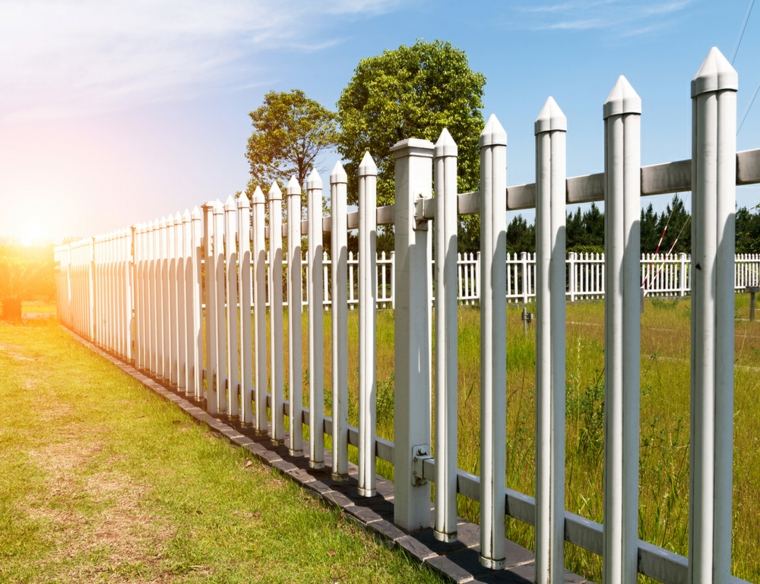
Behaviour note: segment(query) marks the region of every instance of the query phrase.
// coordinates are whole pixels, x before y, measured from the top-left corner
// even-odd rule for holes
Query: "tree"
[[[248,189],[249,197],[257,184],[267,193],[270,183],[276,180],[283,187],[292,175],[298,176],[299,184],[303,185],[319,154],[335,146],[338,134],[335,114],[307,96],[300,89],[287,92],[269,92],[265,95],[263,104],[250,114],[254,130],[248,140],[246,156],[250,166],[251,179]]]
[[[22,301],[42,299],[49,300],[55,296],[55,278],[52,246],[48,245],[33,247],[24,247],[17,244],[0,242],[0,318],[6,320],[21,320],[21,309]]]
[[[360,61],[338,102],[338,118],[342,128],[337,147],[344,160],[349,179],[349,202],[357,203],[357,169],[364,152],[369,151],[378,166],[377,199],[379,205],[394,204],[393,161],[389,155],[391,147],[400,140],[413,137],[436,141],[443,128],[447,128],[458,145],[458,187],[461,192],[477,190],[479,181],[479,161],[478,138],[483,127],[482,100],[485,76],[471,70],[464,52],[443,41],[418,41],[410,46],[403,46]],[[478,248],[478,216],[467,216],[465,229],[460,231],[460,251],[473,251]]]

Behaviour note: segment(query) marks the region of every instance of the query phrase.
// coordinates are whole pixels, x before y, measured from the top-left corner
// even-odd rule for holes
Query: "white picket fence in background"
[[[691,259],[689,254],[660,254],[648,253],[641,256],[641,288],[646,296],[685,296],[691,291],[690,272]],[[569,252],[566,261],[567,284],[566,292],[567,300],[598,299],[604,296],[605,264],[604,253],[580,252]],[[527,252],[507,253],[507,301],[526,303],[536,298],[536,254]],[[480,253],[457,253],[457,299],[460,304],[471,305],[477,304],[480,293]],[[395,271],[394,252],[377,254],[376,298],[378,308],[394,307],[393,284]],[[737,292],[745,291],[749,287],[760,287],[760,254],[736,254],[735,259],[735,272],[734,285]],[[352,252],[348,252],[348,304],[353,310],[358,304],[358,274],[359,258]],[[331,304],[330,279],[331,259],[326,251],[323,255],[323,304],[327,309]],[[308,262],[305,255],[302,260],[303,279],[306,279]],[[308,291],[304,288],[302,306],[308,306]],[[265,263],[269,265],[269,254]],[[285,260],[283,270],[288,265]]]
[[[292,178],[285,195],[286,225],[282,225],[283,193],[273,184],[266,199],[258,187],[250,204],[246,197],[208,203],[190,212],[57,248],[59,315],[64,324],[204,405],[210,413],[228,415],[288,445],[293,455],[304,454],[315,469],[324,465],[324,434],[332,435],[332,472],[346,474],[349,443],[359,448],[359,493],[374,495],[377,457],[394,464],[394,521],[406,530],[432,526],[439,540],[457,539],[456,494],[479,501],[481,563],[496,570],[505,564],[505,515],[536,526],[536,581],[557,583],[563,579],[565,540],[602,556],[604,582],[636,582],[637,572],[665,582],[731,582],[734,291],[757,281],[757,257],[734,257],[735,185],[760,183],[760,149],[736,153],[736,72],[718,50],[713,48],[692,83],[693,159],[640,167],[641,99],[622,76],[604,104],[605,172],[566,178],[566,118],[551,97],[535,121],[536,183],[506,186],[507,135],[493,115],[480,136],[480,190],[457,194],[457,147],[446,129],[436,144],[412,138],[395,144],[395,206],[376,207],[376,167],[368,153],[358,168],[358,212],[346,212],[347,176],[339,163],[329,178],[332,217],[322,218],[323,184],[316,171],[307,180],[308,220],[301,222],[301,186]],[[642,282],[650,293],[692,294],[691,458],[688,559],[638,539],[640,309]],[[596,296],[605,299],[605,400],[604,521],[602,525],[564,510],[565,413],[565,301]],[[506,302],[536,298],[536,395],[536,498],[506,488]],[[481,402],[480,477],[457,469],[457,303],[478,302],[481,316]],[[639,256],[640,196],[692,191],[692,256]],[[378,302],[394,304],[394,444],[375,437],[375,320]],[[565,255],[564,227],[567,203],[605,201],[605,255]],[[536,208],[537,255],[506,255],[506,210]],[[480,254],[457,256],[457,214],[481,215]],[[331,297],[333,386],[324,388],[323,302]],[[359,428],[348,427],[348,367],[359,368]],[[359,312],[359,363],[348,363],[347,310],[355,302]],[[394,227],[395,256],[376,256],[377,224]],[[288,293],[287,368],[283,362],[283,293]],[[308,387],[302,388],[301,343],[308,343]],[[301,339],[302,292],[308,296],[308,337]],[[347,254],[347,231],[358,230],[358,259]],[[335,260],[325,268],[322,236],[329,235]],[[301,270],[303,235],[308,237],[306,278]],[[324,391],[332,392],[332,416],[324,415]],[[319,407],[303,408],[302,391]],[[431,483],[435,482],[434,514],[430,512]],[[267,315],[274,333],[266,339]],[[287,369],[289,400],[283,399]],[[435,410],[435,437],[430,433]]]

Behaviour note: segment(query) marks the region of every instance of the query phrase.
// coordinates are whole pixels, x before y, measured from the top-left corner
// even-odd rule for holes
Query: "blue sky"
[[[553,95],[568,116],[568,175],[602,170],[602,103],[619,74],[625,74],[643,99],[642,160],[646,165],[690,156],[690,80],[713,44],[731,60],[750,1],[658,0],[631,2],[608,0],[457,2],[374,0],[337,1],[324,6],[309,2],[166,0],[63,0],[54,3],[35,0],[1,0],[0,9],[0,145],[0,237],[36,230],[41,237],[91,234],[171,213],[213,198],[223,198],[246,184],[247,166],[243,155],[250,125],[247,113],[260,104],[265,91],[298,88],[332,108],[359,59],[418,40],[446,39],[467,52],[472,67],[486,75],[485,114],[496,113],[509,133],[509,184],[533,181],[533,121],[547,96]],[[760,80],[760,6],[755,6],[735,62],[740,78],[738,115],[741,119]],[[760,148],[760,97],[738,136],[739,149]],[[739,188],[739,204],[748,205],[760,201],[759,187]],[[335,157],[323,159],[320,169],[327,172]],[[661,209],[670,197],[652,199]]]

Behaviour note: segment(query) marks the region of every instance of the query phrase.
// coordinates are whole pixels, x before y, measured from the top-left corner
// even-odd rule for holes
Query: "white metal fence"
[[[322,218],[323,184],[316,171],[307,180],[308,220],[301,223],[301,187],[293,178],[286,187],[286,227],[281,224],[283,196],[276,184],[267,193],[210,203],[182,215],[57,248],[60,318],[70,327],[203,403],[209,412],[229,415],[288,444],[292,454],[305,454],[314,468],[324,465],[324,433],[332,435],[332,472],[346,474],[349,443],[359,447],[359,492],[374,495],[377,457],[394,463],[394,520],[405,530],[431,526],[441,541],[457,538],[456,493],[480,502],[480,551],[482,564],[498,570],[504,563],[506,514],[536,526],[536,581],[563,581],[563,542],[568,541],[602,556],[604,582],[635,582],[637,572],[665,582],[727,582],[731,580],[734,290],[757,280],[756,259],[734,256],[735,184],[760,183],[760,150],[735,152],[737,74],[716,48],[711,51],[692,83],[693,155],[690,160],[640,167],[640,98],[622,76],[604,104],[605,172],[567,179],[565,171],[566,118],[551,97],[536,119],[536,183],[506,187],[507,135],[493,115],[480,136],[480,190],[457,194],[457,146],[445,130],[436,144],[412,138],[394,145],[396,205],[376,207],[376,167],[368,153],[358,167],[359,211],[346,213],[347,174],[338,163],[329,179],[333,218]],[[692,293],[691,457],[688,560],[638,539],[640,301],[642,285],[659,293]],[[605,303],[605,474],[603,526],[564,509],[565,413],[565,300],[603,294]],[[506,393],[505,302],[534,295],[537,303],[536,499],[506,488]],[[480,477],[457,469],[457,301],[478,301],[481,315],[481,404]],[[692,191],[692,257],[639,257],[640,196]],[[375,437],[375,319],[377,302],[391,290],[395,307],[394,444]],[[605,201],[605,256],[566,256],[564,224],[567,204]],[[506,255],[506,210],[536,207],[536,259]],[[460,258],[456,254],[457,214],[481,213],[481,252]],[[332,296],[332,416],[324,416],[323,300]],[[347,309],[350,301],[359,303],[359,364],[347,362]],[[377,273],[392,260],[375,254],[377,224],[395,227],[394,271]],[[359,368],[359,428],[348,427],[347,367]],[[284,400],[283,293],[290,302],[287,336],[289,401]],[[358,229],[359,260],[348,256],[346,231]],[[325,277],[322,235],[328,234],[335,256]],[[308,293],[308,338],[301,339],[302,290]],[[301,343],[308,343],[308,387],[302,388]],[[301,273],[302,235],[308,235],[307,278]],[[431,482],[436,482],[434,513],[430,514]],[[318,407],[302,408],[302,391]],[[304,424],[311,430],[308,445],[301,439]],[[436,320],[435,352],[431,338],[432,318]],[[273,334],[267,340],[266,317],[271,318]],[[435,438],[430,424],[433,408],[436,416]],[[347,283],[356,276],[356,296]]]

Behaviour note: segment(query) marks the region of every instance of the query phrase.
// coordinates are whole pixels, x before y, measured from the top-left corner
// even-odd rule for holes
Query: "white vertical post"
[[[254,312],[255,380],[254,385],[255,395],[255,430],[262,435],[267,432],[267,365],[266,342],[266,258],[265,223],[265,200],[262,190],[257,186],[252,197],[253,209],[253,254],[254,270],[253,275],[254,297]]]
[[[736,97],[738,78],[736,71],[717,48],[713,47],[691,83],[693,124],[692,155],[692,273],[693,279],[691,377],[691,444],[689,532],[689,582],[728,582],[731,578],[733,425],[734,299],[733,283],[735,238],[736,131]]]
[[[123,270],[124,276],[125,305],[123,308],[123,313],[125,320],[125,357],[128,362],[134,363],[135,355],[133,344],[134,335],[133,332],[134,316],[136,286],[135,288],[135,272],[136,266],[135,262],[134,249],[136,226],[132,226],[125,232],[124,243],[124,266]],[[89,305],[93,305],[93,297],[91,296]]]
[[[457,415],[458,385],[457,334],[457,237],[458,215],[457,184],[457,163],[458,149],[448,130],[444,129],[435,145],[434,156],[434,171],[436,212],[434,224],[435,235],[435,312],[436,348],[435,352],[436,382],[436,438],[435,443],[436,479],[435,517],[434,534],[436,539],[446,542],[455,541],[457,533]]]
[[[163,359],[161,376],[164,381],[170,382],[171,378],[171,342],[172,338],[171,331],[172,324],[171,319],[170,282],[169,267],[170,269],[169,227],[170,219],[165,217],[162,221],[161,226],[161,268],[162,320],[162,339],[163,343],[162,350],[162,355]]]
[[[225,270],[224,237],[225,224],[224,219],[224,205],[219,201],[215,201],[213,214],[214,220],[214,235],[213,239],[214,247],[214,270],[212,276],[215,280],[215,309],[217,371],[216,382],[217,413],[227,413],[226,391],[228,387],[227,350],[226,318],[225,311]]]
[[[160,296],[161,292],[160,283],[160,254],[158,221],[154,220],[151,224],[150,243],[151,253],[150,272],[151,324],[151,371],[154,376],[160,377],[161,364],[162,321]]]
[[[241,192],[237,198],[238,242],[238,277],[240,312],[240,319],[239,330],[240,336],[239,343],[241,354],[241,394],[240,419],[243,424],[248,425],[253,424],[253,372],[251,326],[251,218],[250,201],[245,193]]]
[[[194,396],[195,391],[192,377],[194,332],[193,325],[194,314],[193,309],[193,287],[194,283],[192,271],[192,218],[189,210],[186,208],[182,216],[183,229],[182,276],[184,315],[184,363],[182,375],[186,396]]]
[[[205,211],[204,232],[206,295],[206,362],[206,409],[211,414],[217,414],[217,392],[218,362],[217,343],[217,308],[216,279],[215,275],[216,267],[214,248],[216,244],[214,232],[214,211],[215,203],[211,202],[204,207]]]
[[[331,258],[332,368],[332,474],[334,479],[341,479],[347,476],[348,470],[348,332],[347,265],[347,176],[340,162],[336,162],[330,177],[331,203]]]
[[[680,253],[679,256],[680,265],[679,280],[679,295],[682,297],[686,295],[688,288],[686,280],[687,274],[687,257],[685,253]]]
[[[227,408],[228,415],[233,418],[239,418],[240,412],[240,368],[239,335],[238,327],[240,316],[238,308],[238,288],[237,279],[238,273],[237,264],[238,260],[237,251],[237,201],[231,194],[225,202],[225,248],[226,270],[226,297],[227,343],[228,347],[227,360],[228,379]]]
[[[429,454],[430,431],[429,424],[430,415],[429,392],[430,382],[429,359],[429,324],[428,275],[428,237],[427,224],[418,225],[415,216],[415,203],[419,198],[431,198],[433,144],[426,140],[410,138],[397,143],[390,149],[395,162],[395,270],[394,281],[396,314],[394,320],[395,331],[394,470],[395,495],[394,504],[394,522],[405,529],[411,530],[429,526],[431,522],[430,505],[430,484],[413,476],[413,463],[415,455]]]
[[[480,502],[481,564],[492,569],[503,569],[505,558],[505,484],[506,462],[506,215],[506,176],[507,134],[495,115],[491,115],[480,137],[481,261],[481,363]]]
[[[324,406],[323,385],[324,381],[323,344],[323,258],[322,205],[323,197],[321,177],[315,168],[308,177],[306,184],[308,203],[308,248],[309,268],[308,272],[309,292],[308,312],[309,316],[309,390],[310,404],[309,415],[310,437],[310,467],[315,469],[324,467],[323,410]]]
[[[182,268],[182,216],[177,212],[173,218],[172,241],[173,239],[172,273],[173,309],[171,317],[173,321],[173,374],[175,386],[179,389],[184,389],[181,384],[182,364],[183,357],[182,353],[184,336],[183,325],[182,286],[181,272]]]
[[[273,182],[269,191],[269,280],[270,302],[271,380],[272,406],[271,412],[272,426],[271,435],[274,442],[280,443],[284,440],[285,434],[283,406],[284,400],[283,345],[282,266],[283,262],[282,239],[282,193],[277,183]]]
[[[289,423],[290,429],[289,442],[289,451],[291,455],[300,455],[302,451],[302,352],[301,332],[302,294],[301,213],[301,187],[294,175],[287,184],[288,273],[287,278],[288,310],[289,394]]]
[[[133,244],[135,307],[135,350],[134,355],[136,368],[141,369],[144,367],[144,352],[145,346],[143,336],[143,329],[145,318],[144,314],[143,263],[143,224],[138,224],[133,227]]]
[[[565,388],[565,290],[566,284],[565,261],[565,195],[566,173],[566,118],[554,99],[549,96],[535,123],[536,152],[536,392],[536,583],[550,584],[564,580],[563,546],[564,542]]]
[[[199,207],[194,207],[191,212],[191,232],[192,242],[191,257],[192,265],[191,269],[192,279],[192,333],[193,337],[192,356],[192,380],[195,400],[200,400],[202,396],[202,381],[201,374],[203,366],[203,349],[202,326],[203,319],[202,302],[202,265],[201,267],[203,240],[202,211]]]
[[[169,369],[167,379],[171,385],[176,386],[177,380],[177,322],[176,269],[176,259],[175,218],[170,215],[167,219],[166,237],[167,245],[167,254],[166,263],[167,267],[168,319],[169,334],[168,339],[168,355],[169,353],[168,366]]]
[[[375,444],[376,438],[376,312],[377,292],[376,281],[377,277],[376,248],[377,229],[376,222],[376,193],[377,167],[368,151],[359,165],[359,244],[358,254],[359,268],[359,416],[359,465],[358,488],[361,496],[372,497],[376,492],[375,480],[376,472]],[[382,264],[382,269],[385,274],[386,265]],[[383,286],[383,298],[387,294]]]
[[[640,135],[641,99],[624,76],[620,76],[604,104],[605,142],[605,262],[606,266],[605,299],[605,418],[604,530],[603,581],[608,582],[635,583],[637,579],[638,530],[640,312],[641,303],[640,268]]]
[[[568,255],[569,275],[569,289],[570,301],[574,302],[576,298],[576,253],[571,251]]]

